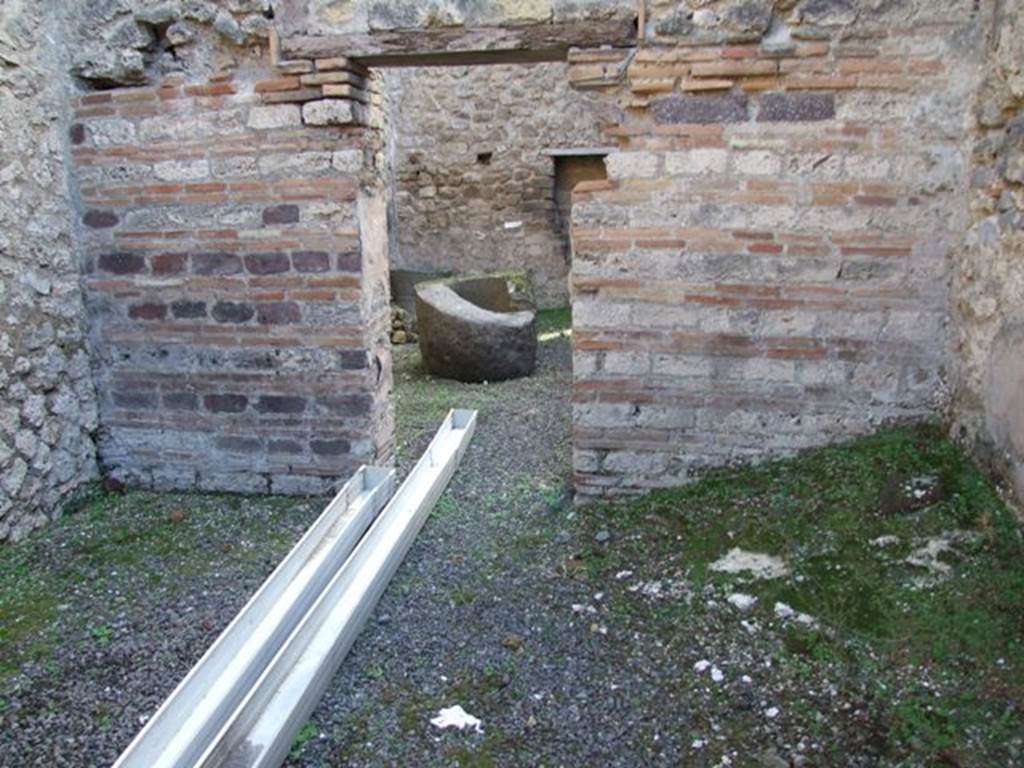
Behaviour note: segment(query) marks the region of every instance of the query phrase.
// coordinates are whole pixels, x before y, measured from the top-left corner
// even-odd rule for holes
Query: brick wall
[[[579,143],[618,146],[607,162],[609,179],[579,185],[574,211],[575,481],[583,494],[628,493],[685,482],[702,466],[789,452],[946,408],[951,351],[949,261],[965,224],[965,124],[974,89],[979,13],[952,3],[913,3],[864,14],[847,4],[805,2],[782,14],[773,4],[721,1],[693,13],[674,3],[652,2],[639,49],[573,50],[566,78],[578,94],[570,99],[555,85],[531,90],[557,66],[413,71],[391,96],[397,198],[390,214],[398,266],[482,271],[506,243],[520,262],[556,265],[540,270],[542,302],[557,294],[564,250],[550,247],[557,225],[554,163],[535,164],[537,148],[566,141],[534,134],[532,118],[586,102],[598,122],[579,119]],[[110,102],[84,103],[82,162],[143,164],[147,187],[112,177],[82,182],[95,260],[89,282],[103,362],[104,459],[119,467],[149,466],[149,481],[250,489],[305,486],[309,477],[342,474],[345,463],[324,458],[339,450],[350,462],[387,449],[390,422],[384,330],[383,283],[389,212],[379,181],[389,157],[380,127],[351,127],[363,104],[360,74],[320,79],[299,61],[251,89],[243,79],[184,89],[184,120],[157,122],[170,135],[147,136],[148,111],[179,87],[114,93]],[[448,41],[462,49],[474,39],[457,18],[442,34],[354,33],[354,49],[388,60]],[[547,46],[543,24],[506,38],[498,28],[482,35],[500,46]],[[345,38],[300,36],[281,44],[288,53],[345,49]],[[215,442],[167,463],[162,441],[182,445],[181,435]],[[329,276],[303,274],[310,251],[328,254]],[[319,399],[320,387],[353,394],[337,413]],[[238,462],[223,478],[207,479],[210,454]],[[304,124],[294,102],[342,96],[348,105],[307,106]],[[177,414],[176,366],[195,390]],[[287,461],[275,458],[279,434],[300,434]],[[587,20],[575,19],[550,34],[587,37]],[[321,359],[328,327],[346,357]],[[156,280],[165,252],[181,282]],[[275,358],[255,373],[248,360],[270,347]],[[337,416],[334,442],[323,440],[327,413]],[[201,357],[212,344],[242,356]],[[340,158],[363,147],[362,167]],[[339,359],[366,367],[336,372]],[[347,275],[358,250],[358,280]],[[623,8],[608,16],[619,30]],[[349,127],[311,127],[329,120]]]
[[[950,350],[948,264],[965,224],[963,127],[975,85],[971,64],[978,37],[973,18],[946,10],[947,16],[919,24],[861,24],[855,41],[836,30],[735,45],[645,46],[632,58],[616,51],[575,52],[571,77],[581,88],[621,88],[631,117],[608,132],[621,146],[607,161],[610,179],[577,187],[574,209],[574,460],[577,489],[586,494],[631,493],[685,482],[701,466],[757,459],[843,438],[895,420],[925,417],[946,407]]]
[[[393,434],[386,275],[392,243],[412,247],[451,237],[439,250],[470,261],[490,258],[516,208],[551,223],[556,195],[552,161],[534,167],[534,147],[568,142],[542,132],[556,116],[574,131],[572,143],[616,144],[605,179],[578,186],[574,209],[575,473],[582,494],[631,493],[684,482],[701,466],[784,453],[866,431],[883,422],[947,412],[950,388],[963,432],[1019,469],[1019,431],[999,431],[1019,410],[1019,243],[1020,64],[1015,4],[921,0],[896,3],[718,0],[698,4],[651,0],[635,30],[636,3],[485,3],[445,13],[316,0],[310,3],[231,7],[67,4],[86,16],[65,35],[76,51],[59,65],[94,87],[147,82],[149,86],[79,94],[62,114],[45,65],[25,66],[61,47],[33,37],[40,18],[16,18],[20,48],[0,39],[0,88],[8,160],[0,165],[9,193],[0,210],[6,223],[0,248],[6,326],[0,334],[4,487],[0,503],[0,539],[40,522],[78,482],[96,475],[90,436],[96,425],[93,378],[99,393],[99,458],[116,476],[152,486],[288,492],[320,491],[364,461],[388,458]],[[431,112],[422,88],[407,89],[388,104],[394,121],[386,125],[379,80],[337,54],[363,55],[375,64],[460,62],[551,58],[571,44],[566,82],[547,80],[558,66],[534,64],[478,75],[430,72],[444,108]],[[428,229],[404,239],[386,183],[392,170],[406,181]],[[72,254],[77,230],[95,374],[88,376]],[[512,242],[520,259],[556,260],[532,239],[540,223]],[[71,202],[63,198],[60,135],[66,135],[74,175]],[[468,225],[472,185],[481,185],[486,224]],[[408,108],[435,142],[400,134]],[[545,272],[541,297],[560,281]],[[493,247],[467,250],[472,237]]]
[[[526,64],[467,67],[404,68],[388,71],[391,113],[395,131],[395,223],[396,251],[392,262],[396,268],[461,274],[512,271],[526,272],[531,276],[541,305],[565,305],[568,301],[568,236],[560,225],[556,202],[555,160],[544,149],[594,147],[602,142],[601,123],[621,120],[614,101],[569,88],[566,64]]]
[[[222,76],[198,84],[170,75],[157,86],[84,94],[73,104],[72,153],[82,208],[84,280],[94,348],[101,414],[100,458],[113,475],[152,487],[288,493],[321,492],[364,462],[387,459],[391,449],[390,363],[388,346],[386,200],[381,178],[381,124],[363,73],[346,61],[289,62],[269,76]]]
[[[711,0],[699,3],[652,0],[642,4],[485,3],[478,8],[395,12],[378,4],[313,3],[287,21],[291,50],[346,49],[392,65],[408,54],[435,64],[482,47],[506,58],[571,44],[569,82],[625,109],[624,118],[606,134],[620,149],[607,160],[611,179],[579,186],[574,212],[575,462],[577,485],[584,494],[631,493],[687,481],[698,467],[774,455],[864,432],[886,422],[956,412],[968,437],[1018,404],[1019,335],[1015,311],[1016,156],[1020,66],[1011,60],[1018,3],[913,0],[897,3],[815,0]],[[976,142],[969,113],[979,90],[1013,96],[996,99],[998,116]],[[991,49],[1001,74],[981,85],[979,64]],[[1003,433],[993,442],[1012,459],[1018,443]],[[582,42],[599,28],[613,47]],[[998,373],[985,372],[987,359],[1010,358]],[[967,190],[969,150],[975,155],[969,212]],[[1004,383],[993,401],[992,375]],[[637,12],[635,35],[623,31]],[[961,247],[970,219],[978,222]]]

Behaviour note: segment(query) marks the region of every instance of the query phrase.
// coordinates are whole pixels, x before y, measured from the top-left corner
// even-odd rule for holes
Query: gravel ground
[[[324,500],[254,499],[219,494],[100,493],[21,545],[4,551],[0,570],[0,766],[104,766],[110,764],[322,509]],[[421,663],[435,632],[443,632],[474,600],[475,559],[495,541],[524,533],[514,523],[524,497],[540,494],[557,506],[567,501],[568,425],[570,351],[564,336],[542,345],[540,373],[530,380],[472,387],[430,380],[417,372],[418,355],[413,346],[398,349],[400,417],[399,473],[408,472],[450,406],[481,408],[480,427],[451,493],[442,500],[374,617],[347,668],[378,667],[372,644],[384,638],[392,651],[409,655],[409,664]],[[442,580],[443,588],[419,592],[422,579]],[[472,515],[456,509],[455,499],[485,513]],[[453,599],[468,601],[446,618]],[[519,590],[516,579],[508,579],[502,589]],[[332,694],[324,710],[337,702]]]
[[[408,472],[449,407],[478,408],[478,430],[457,472],[288,758],[288,766],[693,766],[697,768],[832,766],[1015,766],[1024,764],[1024,550],[1020,528],[978,472],[933,428],[887,434],[758,469],[722,471],[687,489],[627,504],[574,508],[570,488],[571,347],[565,334],[547,331],[536,376],[513,383],[470,385],[432,379],[421,372],[415,347],[396,352],[399,473]],[[97,501],[0,561],[0,617],[20,616],[14,642],[0,652],[0,671],[21,664],[21,672],[0,677],[0,766],[108,765],[322,507],[322,502],[130,494]],[[710,563],[739,546],[784,556],[787,572],[773,579],[714,572]],[[481,720],[480,730],[439,730],[429,720],[454,704]],[[40,595],[40,616],[29,612],[25,595]],[[144,553],[120,563],[127,541]],[[918,556],[939,541],[936,558]],[[4,603],[20,595],[20,614]]]
[[[663,766],[788,768],[802,766],[1017,766],[1024,751],[1024,644],[1024,574],[1020,528],[979,473],[935,427],[898,431],[758,469],[723,470],[698,485],[646,501],[574,509],[570,497],[570,346],[564,338],[544,343],[540,372],[529,380],[485,387],[426,380],[407,351],[397,359],[401,465],[415,458],[446,406],[478,407],[482,413],[473,445],[368,625],[293,748],[289,766]],[[711,563],[739,544],[786,555],[786,574],[773,580],[711,571]],[[480,731],[440,730],[429,722],[443,709],[457,705],[483,722]],[[909,565],[914,551],[948,537],[957,544],[942,555],[956,567]]]
[[[402,467],[413,461],[430,436],[427,428],[447,406],[479,408],[478,428],[461,466],[315,714],[289,765],[559,765],[582,760],[588,765],[637,765],[640,757],[626,738],[640,719],[651,715],[653,680],[615,645],[589,630],[589,617],[572,614],[571,605],[592,599],[585,586],[565,577],[562,567],[571,538],[566,522],[575,519],[570,494],[570,405],[571,357],[568,339],[561,337],[542,343],[539,370],[531,379],[492,385],[458,385],[448,382],[422,382],[416,355],[405,348],[396,363]],[[440,707],[458,704],[484,721],[483,734],[440,732],[428,723]],[[420,385],[434,389],[428,418],[421,418]]]
[[[228,496],[133,493],[104,495],[4,553],[0,566],[0,633],[0,765],[12,768],[30,766],[109,766],[137,732],[145,716],[154,712],[321,510],[322,503],[287,499],[249,499]]]

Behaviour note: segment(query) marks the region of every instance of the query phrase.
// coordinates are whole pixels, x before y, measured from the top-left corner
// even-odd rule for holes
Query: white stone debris
[[[771,707],[766,709],[764,713],[767,718],[772,719],[776,718],[779,713],[779,707]]]
[[[633,574],[633,570],[621,570],[615,574],[615,580],[622,580],[630,578]]]
[[[748,573],[756,578],[763,579],[771,579],[783,577],[789,573],[789,569],[782,558],[768,554],[746,551],[739,548],[734,548],[725,555],[711,564],[709,568],[713,571],[733,574]]]
[[[686,598],[688,602],[691,597],[685,581],[668,579],[645,582],[638,582],[631,585],[627,588],[629,592],[639,593],[645,597],[657,599],[662,598]]]
[[[727,601],[738,610],[742,612],[747,612],[753,609],[758,601],[758,597],[743,593],[734,593],[727,596]]]
[[[641,588],[641,594],[650,597],[659,597],[662,595],[663,585],[661,581],[655,581],[644,584]]]
[[[938,484],[938,478],[930,476],[912,478],[904,484],[904,492],[916,500],[920,500],[924,498],[936,488]]]
[[[900,538],[894,535],[883,535],[871,540],[870,544],[876,547],[885,548],[899,544]]]
[[[816,619],[808,614],[797,611],[787,604],[780,602],[775,602],[774,611],[776,617],[784,621],[789,621],[791,620],[811,628],[817,627],[818,623]]]
[[[777,602],[774,607],[774,612],[777,618],[785,620],[793,617],[796,612],[788,604]]]
[[[710,661],[702,659],[695,663],[693,668],[696,673],[701,674],[710,670],[710,676],[714,682],[719,683],[724,680],[724,674],[717,666],[713,665]]]
[[[469,714],[458,704],[448,708],[443,708],[439,711],[437,716],[431,719],[431,724],[440,729],[455,728],[461,731],[467,728],[471,728],[480,734],[483,731],[482,722],[477,718]]]
[[[919,547],[909,554],[905,561],[909,565],[926,569],[933,575],[946,576],[952,571],[952,567],[939,558],[944,554],[954,552],[953,537],[948,533],[927,539],[924,545]]]

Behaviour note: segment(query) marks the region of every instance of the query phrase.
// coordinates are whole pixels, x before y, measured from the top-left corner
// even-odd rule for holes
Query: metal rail
[[[451,411],[426,451],[367,534],[264,673],[198,765],[207,768],[218,766],[268,768],[279,766],[288,753],[295,735],[309,716],[412,543],[455,470],[476,428],[476,411]]]
[[[476,411],[452,411],[415,467],[385,507],[394,487],[394,471],[362,467],[150,720],[113,767],[118,768],[167,768],[277,766],[283,761],[300,726],[307,719],[454,472],[475,430]]]

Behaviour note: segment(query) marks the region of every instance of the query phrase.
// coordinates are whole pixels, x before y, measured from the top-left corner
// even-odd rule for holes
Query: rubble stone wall
[[[17,539],[60,512],[61,506],[78,487],[98,476],[93,436],[97,428],[96,402],[90,368],[74,241],[74,228],[65,169],[67,68],[55,31],[63,26],[59,3],[0,0],[0,251],[0,540]]]
[[[568,235],[560,225],[556,202],[555,159],[543,150],[597,147],[603,142],[602,125],[621,120],[616,110],[603,105],[599,96],[570,89],[566,64],[529,64],[464,67],[401,68],[390,72],[392,119],[396,129],[395,222],[397,243],[393,267],[420,271],[462,274],[513,271],[529,273],[541,306],[568,304]]]
[[[635,17],[637,5],[633,0],[472,0],[419,0],[415,2],[380,2],[376,0],[309,0],[302,3],[285,3],[278,9],[283,29],[287,32],[302,32],[314,34],[341,33],[354,40],[361,34],[387,33],[392,31],[429,32],[447,28],[462,28],[474,31],[477,45],[484,39],[481,30],[523,27],[570,21],[598,21],[615,17]],[[419,53],[425,50],[425,41],[418,46],[408,45],[406,53]],[[672,5],[684,5],[673,0]]]
[[[970,221],[962,251],[958,253],[954,287],[957,325],[957,350],[958,372],[955,415],[958,434],[996,471],[1009,479],[1019,499],[1024,499],[1024,6],[1019,2],[1001,2],[989,28],[985,48],[984,79],[974,108],[970,174]]]
[[[259,64],[268,43],[274,12],[272,0],[79,0],[64,3],[71,20],[65,31],[68,66],[73,77],[86,89],[151,84],[162,75],[179,74],[198,80],[234,67]]]

